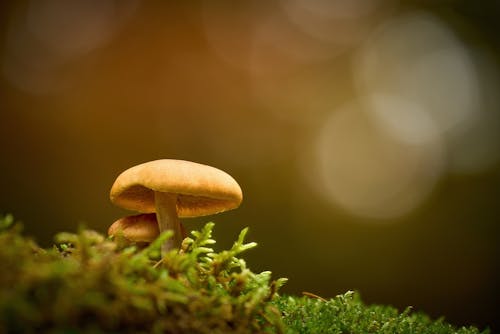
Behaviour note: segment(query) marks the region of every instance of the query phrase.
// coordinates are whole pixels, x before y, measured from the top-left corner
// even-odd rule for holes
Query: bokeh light
[[[393,5],[390,1],[384,2],[374,0],[358,1],[360,0],[349,1],[333,0],[335,1],[315,0],[310,1],[304,0],[292,0],[280,2],[289,19],[302,30],[313,38],[325,43],[336,44],[340,50],[347,45],[352,45],[358,41],[367,31],[374,22],[376,17],[381,13],[390,10]]]
[[[373,98],[377,100],[377,104],[392,121],[390,131],[385,127],[381,127],[373,115],[379,116],[377,112],[371,109],[369,103],[353,102],[331,113],[317,137],[317,173],[320,177],[313,182],[320,187],[327,198],[353,213],[371,218],[383,219],[394,218],[407,213],[419,206],[434,187],[443,170],[444,160],[443,148],[441,138],[436,132],[428,129],[429,125],[427,118],[417,119],[421,113],[417,106],[399,101],[393,102],[390,98],[378,96]],[[412,113],[411,124],[416,124],[417,128],[409,128],[410,131],[403,132],[403,138],[408,140],[401,140],[401,136],[391,136],[392,133],[400,133],[408,128],[407,113]]]
[[[491,88],[497,86],[493,75],[487,72],[497,73],[496,67],[466,46],[440,19],[426,12],[417,12],[396,17],[386,22],[378,28],[359,51],[354,67],[355,77],[360,94],[389,94],[420,105],[420,119],[426,118],[427,127],[439,132],[443,137],[450,159],[450,169],[456,172],[468,173],[487,168],[497,161],[500,154],[497,148],[499,127],[498,113],[491,111],[500,108],[499,102],[491,93]],[[397,118],[384,107],[380,108],[375,101],[374,108],[380,121],[391,125],[390,130],[396,126],[414,138],[421,129],[422,122],[416,122],[411,114],[415,114],[415,110],[406,110],[407,121]],[[399,134],[405,136],[401,130]]]

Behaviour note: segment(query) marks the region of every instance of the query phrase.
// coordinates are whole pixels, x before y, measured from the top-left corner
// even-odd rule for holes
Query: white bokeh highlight
[[[316,166],[317,175],[314,186],[327,201],[348,211],[354,215],[386,221],[408,213],[417,208],[432,191],[443,171],[444,163],[443,147],[439,136],[428,136],[425,141],[418,140],[418,144],[401,141],[390,134],[374,120],[369,104],[362,101],[353,101],[331,113],[320,130],[315,140]],[[410,104],[409,108],[419,108]],[[397,105],[401,106],[402,102],[398,101]]]
[[[453,131],[467,125],[468,121],[473,118],[479,104],[478,82],[474,64],[467,50],[449,28],[436,18],[426,13],[414,13],[390,20],[379,28],[360,50],[354,68],[356,81],[361,94],[387,94],[397,96],[410,101],[414,101],[426,109],[441,131]]]
[[[425,202],[445,173],[477,173],[495,165],[500,159],[500,126],[498,90],[500,86],[497,66],[488,58],[475,53],[440,19],[426,12],[415,12],[390,19],[377,28],[358,50],[353,62],[353,72],[357,97],[351,102],[331,112],[318,132],[315,142],[316,178],[306,177],[326,200],[354,215],[386,221],[411,213]]]

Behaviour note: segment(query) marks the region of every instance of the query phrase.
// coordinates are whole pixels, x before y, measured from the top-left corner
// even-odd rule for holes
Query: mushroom
[[[205,165],[183,160],[163,159],[147,162],[127,169],[118,176],[113,185],[110,192],[111,202],[120,207],[142,213],[156,213],[156,219],[160,233],[166,230],[171,230],[175,233],[162,247],[162,253],[172,249],[180,248],[182,237],[181,226],[178,217],[195,217],[213,214],[237,208],[242,200],[242,191],[237,182],[228,174],[216,168]]]
[[[150,214],[142,214],[124,217],[117,220],[108,228],[108,236],[115,236],[121,233],[122,236],[129,241],[134,242],[151,242],[158,237],[159,233],[158,225],[156,220],[156,216],[154,213]]]
[[[115,236],[121,234],[126,239],[131,242],[140,242],[149,243],[155,240],[159,235],[159,230],[155,212],[146,214],[140,214],[123,217],[117,220],[108,228],[108,236]],[[181,233],[183,238],[187,237],[186,231],[181,223]]]

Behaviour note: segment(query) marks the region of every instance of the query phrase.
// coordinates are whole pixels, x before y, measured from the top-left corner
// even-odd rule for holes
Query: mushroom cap
[[[164,192],[177,195],[177,213],[179,217],[195,217],[213,214],[233,209],[239,206],[242,200],[242,191],[237,182],[228,174],[216,168],[202,164],[181,160],[163,159],[148,162],[135,166],[121,173],[114,182],[110,192],[111,202],[120,207],[144,213],[150,213],[155,212],[155,192]]]
[[[149,214],[142,214],[124,217],[117,220],[109,227],[108,232],[109,237],[121,233],[128,240],[134,242],[151,242],[157,238],[160,232],[158,226],[155,213]]]

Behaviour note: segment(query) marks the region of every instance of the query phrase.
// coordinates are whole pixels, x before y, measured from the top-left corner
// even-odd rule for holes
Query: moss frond
[[[255,274],[248,269],[244,261],[237,256],[256,245],[244,242],[246,228],[230,250],[216,252],[209,246],[215,243],[211,236],[215,224],[209,222],[199,231],[193,231],[190,238],[184,240],[181,251],[171,251],[160,260],[160,248],[162,243],[172,235],[167,231],[147,247],[142,248],[137,245],[124,245],[109,239],[94,231],[81,229],[76,233],[60,233],[55,236],[55,246],[49,249],[43,249],[21,234],[11,216],[0,218],[0,271],[0,333],[61,332],[88,333],[110,332],[131,333],[220,333],[281,332],[283,327],[279,313],[269,301],[274,297],[276,290],[269,273]]]
[[[418,334],[422,333],[445,334],[488,334],[489,330],[481,331],[474,327],[465,327],[457,328],[447,323],[441,319],[433,320],[425,314],[412,311],[411,307],[406,308],[403,312],[399,312],[396,308],[382,305],[365,305],[362,301],[358,292],[349,291],[328,300],[309,294],[300,298],[292,296],[281,296],[273,302],[283,313],[283,317],[288,333],[313,333],[336,334],[340,333],[359,334],[375,333],[380,334]]]

